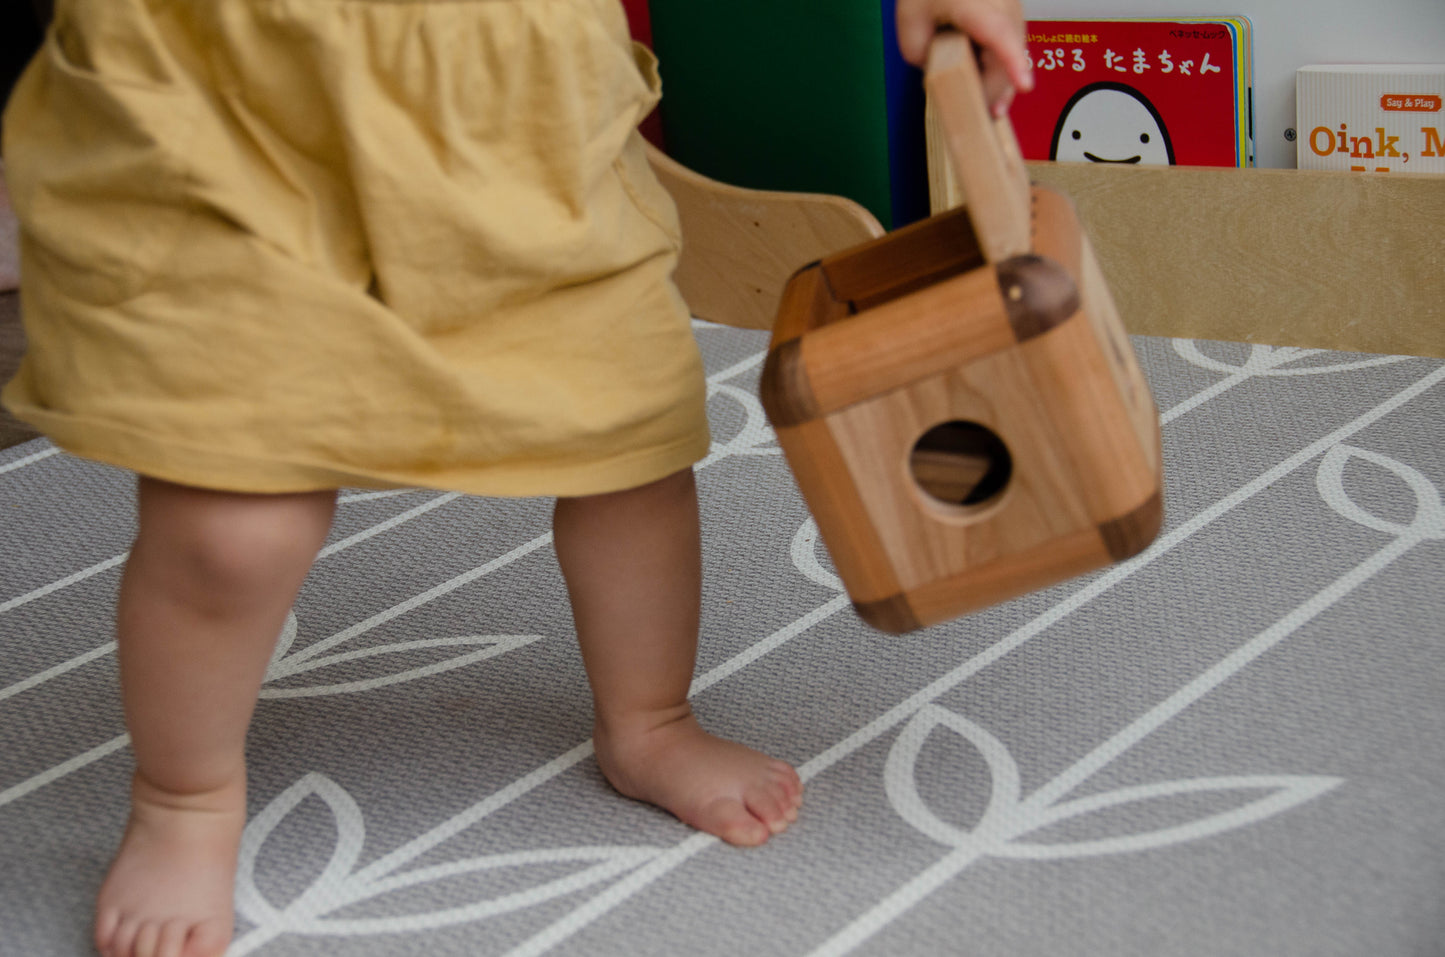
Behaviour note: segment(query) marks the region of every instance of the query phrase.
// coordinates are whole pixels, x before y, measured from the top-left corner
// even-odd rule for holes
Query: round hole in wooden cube
[[[955,420],[946,422],[929,429],[915,444],[910,455],[910,470],[919,487],[933,499],[953,506],[979,506],[993,500],[1005,490],[1012,474],[1012,460],[1006,445],[998,435],[983,425],[971,421]]]

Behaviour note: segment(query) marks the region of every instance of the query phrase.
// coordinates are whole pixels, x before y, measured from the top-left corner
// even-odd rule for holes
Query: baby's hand
[[[897,0],[896,15],[900,51],[905,59],[920,67],[925,66],[931,41],[940,28],[953,27],[966,34],[982,48],[981,63],[985,90],[995,115],[1004,115],[1016,89],[1027,92],[1033,88],[1033,78],[1026,51],[1024,19],[1019,0]]]

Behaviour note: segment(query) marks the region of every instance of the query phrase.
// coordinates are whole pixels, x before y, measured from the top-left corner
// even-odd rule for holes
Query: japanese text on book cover
[[[1028,47],[1036,75],[1036,90],[1016,99],[1011,115],[1025,159],[1149,165],[1251,166],[1252,162],[1249,128],[1249,26],[1242,17],[1211,20],[1107,20],[1031,21],[1028,26]]]

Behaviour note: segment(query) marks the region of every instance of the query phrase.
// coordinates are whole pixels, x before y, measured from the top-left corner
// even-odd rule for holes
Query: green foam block
[[[864,0],[650,0],[654,46],[661,60],[664,86],[662,113],[667,150],[678,162],[714,179],[749,188],[830,193],[858,200],[889,229],[912,217],[895,198],[896,163],[890,138],[890,72],[892,2]]]

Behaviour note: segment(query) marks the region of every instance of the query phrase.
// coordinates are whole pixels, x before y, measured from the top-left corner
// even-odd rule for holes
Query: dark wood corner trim
[[[916,630],[923,626],[914,614],[905,596],[900,594],[890,598],[869,602],[854,602],[854,608],[861,619],[874,628],[892,634],[900,634]]]
[[[803,338],[797,337],[780,343],[771,349],[765,361],[759,384],[759,397],[770,422],[775,428],[796,426],[817,418],[820,412],[801,357]]]
[[[1118,518],[1099,524],[1098,530],[1113,561],[1121,561],[1142,552],[1155,538],[1163,525],[1164,513],[1162,492],[1158,491],[1133,511]]]
[[[1025,254],[1000,262],[996,268],[999,288],[1010,323],[1019,342],[1024,342],[1062,324],[1078,312],[1081,305],[1081,297],[1077,284],[1062,265],[1051,259],[1033,254]]]

